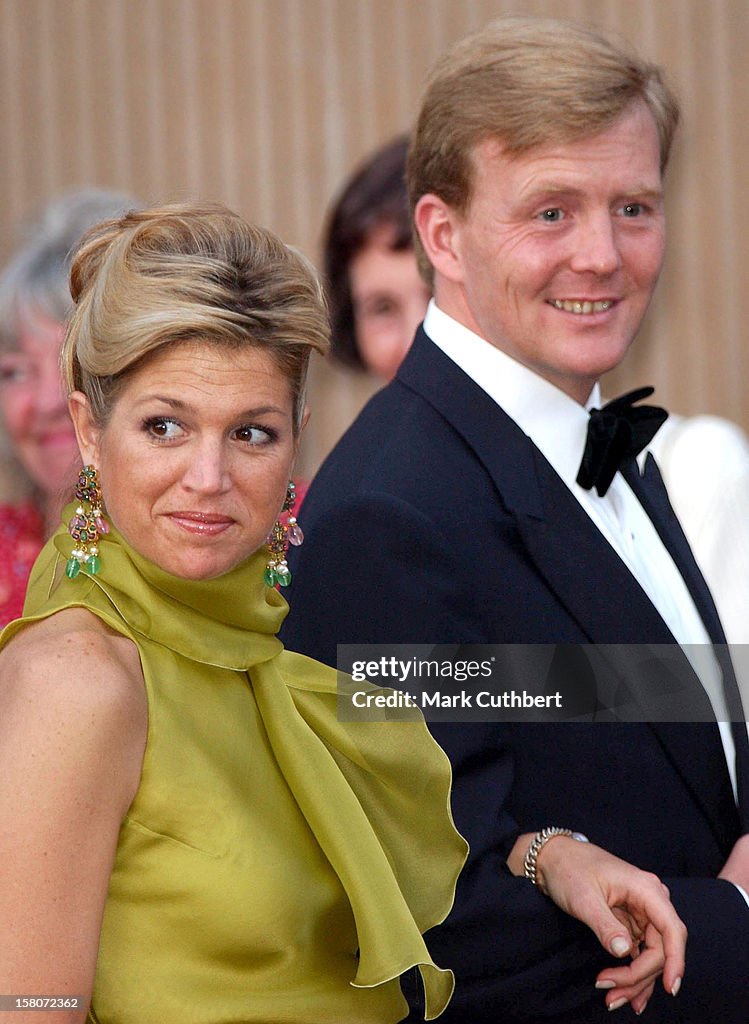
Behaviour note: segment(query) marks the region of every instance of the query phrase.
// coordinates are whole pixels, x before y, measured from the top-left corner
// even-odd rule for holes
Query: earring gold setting
[[[98,544],[99,538],[109,532],[109,526],[104,515],[103,504],[97,470],[92,464],[81,468],[76,485],[75,495],[79,503],[68,525],[69,532],[76,544],[66,564],[66,575],[71,579],[76,578],[84,567],[89,575],[96,575],[101,569]]]
[[[287,587],[291,581],[291,574],[286,559],[288,545],[301,546],[304,535],[293,513],[296,500],[295,482],[289,481],[281,515],[275,523],[268,539],[269,557],[263,576],[264,581],[268,587]]]

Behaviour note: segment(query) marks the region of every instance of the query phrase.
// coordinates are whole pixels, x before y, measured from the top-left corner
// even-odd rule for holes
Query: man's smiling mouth
[[[600,300],[596,301],[586,300],[566,300],[554,299],[549,301],[554,308],[579,315],[604,312],[611,308],[613,304],[613,300]]]

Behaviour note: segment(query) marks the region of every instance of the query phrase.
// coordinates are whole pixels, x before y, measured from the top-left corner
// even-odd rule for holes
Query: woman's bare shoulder
[[[0,657],[21,663],[33,652],[35,662],[50,659],[52,663],[66,662],[70,659],[97,657],[106,661],[112,658],[116,661],[122,658],[125,651],[132,649],[132,657],[126,660],[137,664],[137,650],[133,642],[107,625],[101,618],[84,608],[70,607],[32,623],[19,631],[7,644]]]
[[[96,707],[101,714],[107,707],[113,719],[124,714],[125,719],[137,727],[146,712],[146,697],[138,651],[133,642],[110,628],[98,617],[83,608],[69,608],[27,626],[14,636],[0,654],[0,705],[26,700],[45,706],[71,704],[79,709]]]

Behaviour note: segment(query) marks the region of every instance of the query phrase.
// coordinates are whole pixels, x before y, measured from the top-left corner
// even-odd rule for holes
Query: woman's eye
[[[370,301],[363,310],[364,315],[370,318],[391,316],[397,311],[397,303],[392,299],[384,296]]]
[[[538,215],[540,220],[546,223],[555,223],[562,220],[564,217],[563,211],[559,208],[549,208],[544,210]]]
[[[180,437],[184,432],[179,423],[175,420],[163,417],[154,417],[145,422],[144,427],[151,436],[159,440],[171,440]]]
[[[8,359],[0,363],[0,386],[17,384],[27,380],[31,377],[31,367],[24,361],[13,359]]]
[[[275,438],[272,432],[257,426],[248,425],[237,428],[233,433],[236,439],[249,445],[256,446],[267,444]]]

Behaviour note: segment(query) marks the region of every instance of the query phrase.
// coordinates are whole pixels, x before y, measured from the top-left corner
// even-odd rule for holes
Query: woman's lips
[[[219,514],[180,510],[167,514],[169,518],[178,526],[187,532],[208,536],[214,536],[223,532],[234,524],[235,520],[230,517]]]

